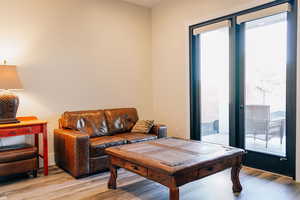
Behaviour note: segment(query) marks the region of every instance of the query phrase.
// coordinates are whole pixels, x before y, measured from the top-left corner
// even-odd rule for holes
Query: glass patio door
[[[241,71],[240,78],[240,134],[241,138],[240,145],[248,152],[245,157],[245,165],[279,173],[290,175],[293,168],[291,160],[291,149],[287,146],[292,144],[291,131],[287,131],[288,125],[287,117],[291,118],[291,112],[286,112],[292,105],[287,102],[292,102],[288,95],[291,90],[288,86],[288,48],[289,44],[288,35],[288,26],[289,4],[284,4],[276,8],[269,8],[266,13],[263,9],[260,13],[238,17],[239,27],[239,38],[241,54],[240,57],[240,66]]]
[[[198,38],[198,44],[200,48],[199,54],[200,62],[200,102],[199,102],[201,109],[201,140],[203,141],[216,143],[225,145],[229,145],[229,31],[230,25],[229,21],[221,21],[223,22],[216,23],[209,26],[203,27],[195,32]]]
[[[296,92],[297,78],[296,74],[297,42],[297,3],[293,0],[277,0],[257,7],[190,26],[190,99],[191,139],[198,140],[237,147],[245,149],[247,153],[244,160],[244,165],[269,171],[295,177],[296,121]]]
[[[244,93],[245,97],[244,103],[245,145],[246,150],[276,155],[286,157],[286,82],[287,60],[287,13],[279,14],[248,22],[245,23],[245,65],[245,89]]]

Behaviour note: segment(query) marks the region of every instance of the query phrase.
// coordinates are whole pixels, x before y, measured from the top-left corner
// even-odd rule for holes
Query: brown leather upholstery
[[[35,158],[23,160],[15,161],[14,162],[0,163],[0,176],[5,176],[22,173],[33,172],[33,175],[36,176],[37,170],[37,159],[35,156]]]
[[[17,145],[6,147],[1,147],[0,150],[0,176],[6,176],[14,174],[23,173],[32,171],[34,174],[34,176],[36,176],[37,168],[37,148],[27,144],[19,144],[21,145]]]
[[[108,169],[108,160],[104,150],[108,147],[130,143],[152,140],[158,137],[165,137],[167,132],[166,126],[162,125],[155,125],[151,130],[149,134],[134,133],[130,133],[132,128],[138,120],[137,110],[134,108],[125,108],[121,109],[114,109],[104,110],[67,112],[63,114],[61,119],[59,119],[59,129],[54,130],[54,140],[55,160],[57,165],[67,171],[76,178],[81,177]],[[102,132],[110,134],[109,136],[100,134],[98,137],[90,136],[85,129],[80,129],[80,127],[87,127],[82,125],[83,121],[86,126],[86,122],[82,119],[88,119],[97,127],[96,130],[102,130],[98,127],[105,127],[104,123],[108,128]],[[104,126],[99,126],[100,123]],[[105,117],[103,119],[103,112]],[[95,119],[93,118],[101,118],[99,119]]]
[[[138,120],[137,110],[134,108],[124,108],[120,109],[114,109],[104,110],[106,118],[108,122],[109,132],[112,134],[126,132],[130,131]]]
[[[106,154],[105,156],[95,157],[90,158],[90,169],[91,173],[94,173],[102,171],[106,171],[109,167],[109,162],[108,157]]]
[[[16,150],[26,148],[30,148],[33,146],[31,145],[26,143],[22,143],[20,144],[5,146],[0,146],[0,152],[3,152],[12,150]]]
[[[134,143],[146,141],[157,139],[157,136],[156,135],[141,133],[134,133],[128,132],[130,133],[123,133],[117,134],[114,136],[121,138],[122,138],[128,142],[126,143]]]
[[[125,144],[126,144],[126,140],[120,137],[114,136],[105,136],[101,137],[95,138],[90,139],[90,156],[93,157],[103,156],[106,155],[104,149],[110,147]]]
[[[79,131],[84,132],[90,135],[90,137],[96,137],[100,136],[109,135],[106,119],[103,110],[96,110],[94,111],[85,111],[65,112],[62,116],[61,120],[62,126],[63,128],[75,130]]]
[[[22,160],[31,159],[36,157],[37,155],[37,148],[35,147],[28,147],[28,145],[24,145],[24,148],[14,149],[13,150],[7,149],[7,151],[1,149],[0,154],[0,163],[12,162]]]
[[[54,132],[54,140],[55,160],[57,165],[69,172],[75,177],[83,176],[89,174],[89,139],[90,139],[88,134],[76,131],[63,129],[55,129]]]

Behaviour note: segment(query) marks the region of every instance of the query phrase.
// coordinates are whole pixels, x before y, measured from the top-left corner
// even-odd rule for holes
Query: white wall
[[[0,59],[8,59],[9,64],[17,64],[24,87],[24,91],[18,93],[21,101],[18,116],[33,115],[49,121],[49,144],[51,160],[53,161],[53,129],[57,127],[57,120],[62,112],[69,110],[94,109],[134,106],[138,108],[141,118],[152,119],[151,36],[151,13],[149,9],[137,6],[117,0],[9,0],[0,0],[0,22],[1,26],[0,37]],[[4,141],[5,144],[19,142],[16,138]]]

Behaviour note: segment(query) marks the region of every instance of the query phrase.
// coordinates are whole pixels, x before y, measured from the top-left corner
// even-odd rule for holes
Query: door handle
[[[244,105],[240,105],[240,109],[244,109]]]

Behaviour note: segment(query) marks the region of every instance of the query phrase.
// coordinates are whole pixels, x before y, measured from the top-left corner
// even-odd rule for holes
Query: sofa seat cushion
[[[113,136],[101,136],[103,137],[91,138],[90,141],[90,156],[92,157],[96,157],[106,155],[105,153],[105,149],[109,147],[121,145],[126,144],[126,140],[124,138]]]
[[[128,132],[130,133],[125,133],[117,134],[114,136],[121,138],[122,138],[128,142],[126,143],[134,143],[146,141],[157,139],[157,136],[156,135],[141,133],[136,133]]]
[[[17,161],[31,159],[36,157],[37,155],[37,148],[27,144],[22,144],[18,145],[5,147],[1,147],[0,150],[0,163],[14,162]]]

